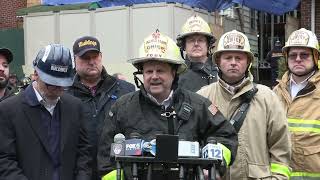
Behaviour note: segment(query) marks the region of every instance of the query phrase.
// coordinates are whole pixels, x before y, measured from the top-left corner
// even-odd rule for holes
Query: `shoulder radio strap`
[[[232,124],[237,132],[239,132],[240,129],[246,116],[248,109],[249,109],[250,103],[252,99],[258,90],[256,87],[256,85],[254,82],[254,87],[249,91],[240,96],[242,100],[241,104],[239,106],[236,110],[231,117],[230,123]]]

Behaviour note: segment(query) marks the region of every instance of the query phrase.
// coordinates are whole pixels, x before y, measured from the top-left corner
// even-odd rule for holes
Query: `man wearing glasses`
[[[288,40],[282,50],[287,62],[288,70],[283,76],[281,80],[274,90],[280,99],[287,112],[287,117],[291,133],[292,145],[292,157],[290,165],[292,168],[291,180],[302,179],[320,179],[320,128],[320,111],[319,107],[320,103],[320,84],[319,61],[319,44],[316,35],[310,31],[303,28],[293,32],[289,37]]]
[[[86,118],[83,109],[82,103],[79,99],[64,93],[64,89],[72,85],[74,74],[74,61],[71,51],[67,48],[58,44],[51,44],[40,50],[37,56],[33,62],[35,79],[26,89],[17,95],[0,103],[0,179],[31,180],[90,180],[91,176],[91,157],[89,153],[89,145],[85,122]]]
[[[182,57],[184,57],[186,63],[188,67],[187,71],[179,78],[179,87],[195,92],[199,90],[202,87],[210,84],[217,81],[217,77],[218,69],[216,65],[212,60],[211,55],[211,51],[216,40],[212,33],[208,23],[204,21],[199,15],[194,15],[189,18],[183,26],[181,33],[177,37],[177,45],[179,46]]]

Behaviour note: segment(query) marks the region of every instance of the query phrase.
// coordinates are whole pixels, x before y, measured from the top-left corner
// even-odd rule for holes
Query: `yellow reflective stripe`
[[[320,129],[314,128],[295,128],[289,127],[289,131],[294,132],[307,132],[320,133]]]
[[[313,124],[320,125],[320,120],[308,120],[302,119],[288,118],[288,122],[290,123],[301,124]]]
[[[117,172],[118,171],[114,170],[112,171],[107,174],[103,176],[101,180],[116,180],[117,178]],[[121,180],[124,180],[123,171],[122,169],[121,172]]]
[[[284,175],[289,178],[290,176],[290,172],[291,174],[289,167],[287,167],[287,166],[275,163],[271,163],[271,172],[276,173],[278,173]]]
[[[230,164],[231,160],[231,152],[227,147],[220,143],[217,143],[222,147],[223,153],[223,157],[226,163],[227,168]]]
[[[292,172],[291,175],[293,177],[309,177],[320,178],[320,173],[316,173],[302,172]]]
[[[320,133],[320,120],[308,120],[300,119],[288,118],[289,130],[292,132],[309,132]]]

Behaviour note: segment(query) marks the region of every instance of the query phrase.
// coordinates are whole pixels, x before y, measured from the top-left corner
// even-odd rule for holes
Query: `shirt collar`
[[[154,102],[158,105],[162,105],[165,106],[165,109],[170,105],[172,101],[173,91],[172,89],[168,97],[162,102],[158,102],[156,98],[154,98],[151,94],[147,93],[148,97]]]
[[[53,115],[54,108],[55,108],[58,101],[59,101],[60,97],[58,99],[55,103],[47,103],[43,97],[42,97],[40,93],[35,87],[37,84],[37,82],[35,81],[33,81],[32,86],[36,95],[37,99],[39,102],[41,104],[48,110],[51,115]]]
[[[291,87],[293,85],[307,85],[309,79],[314,75],[315,71],[313,71],[306,79],[299,83],[295,82],[295,80],[294,80],[291,72],[290,76],[290,83]]]

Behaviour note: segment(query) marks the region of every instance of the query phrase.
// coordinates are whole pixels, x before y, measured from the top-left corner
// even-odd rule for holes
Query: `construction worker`
[[[91,156],[89,155],[90,147],[88,140],[88,136],[86,122],[86,115],[83,110],[83,105],[80,100],[64,92],[64,89],[72,85],[74,76],[74,62],[72,53],[69,49],[59,44],[50,44],[39,51],[33,62],[35,76],[35,80],[24,90],[17,95],[0,102],[0,179],[29,180],[90,180],[91,176]]]
[[[14,95],[15,90],[10,86],[8,85],[9,79],[9,72],[10,68],[9,65],[12,61],[13,59],[13,55],[11,51],[9,49],[5,48],[0,48],[0,102],[9,97],[13,95]]]
[[[219,77],[218,82],[213,83],[201,89],[198,93],[209,99],[215,104],[225,117],[227,117],[238,132],[239,140],[239,145],[236,159],[234,163],[227,172],[224,179],[231,180],[264,179],[276,179],[280,180],[289,179],[290,173],[289,165],[291,149],[290,138],[284,109],[283,109],[279,100],[276,95],[269,87],[253,83],[253,77],[249,70],[254,58],[253,54],[250,49],[250,45],[247,36],[240,32],[233,30],[222,35],[218,43],[217,51],[213,54],[219,69]]]
[[[217,74],[218,70],[216,64],[212,61],[211,56],[211,50],[215,42],[215,38],[212,34],[211,30],[207,22],[205,22],[199,15],[195,15],[190,17],[183,26],[181,32],[177,37],[177,44],[180,48],[181,55],[184,57],[184,54],[186,54],[184,59],[188,67],[187,71],[179,77],[179,86],[188,90],[195,92],[199,90],[202,87],[217,81]]]
[[[180,55],[179,49],[172,39],[156,31],[145,39],[139,51],[139,57],[134,59],[128,60],[139,70],[134,73],[137,87],[141,89],[121,97],[113,106],[107,116],[105,122],[102,135],[99,142],[98,157],[98,161],[99,169],[104,180],[108,180],[115,176],[115,172],[109,157],[110,151],[110,145],[113,141],[114,137],[117,133],[121,133],[128,137],[133,132],[141,134],[141,138],[148,141],[156,138],[156,134],[176,134],[188,141],[193,141],[204,142],[208,136],[215,137],[223,148],[225,163],[226,166],[231,165],[233,161],[237,146],[237,137],[234,129],[209,100],[200,96],[193,92],[177,87],[177,79],[187,68]],[[165,168],[153,173],[152,180],[176,179],[177,173],[173,173],[173,177]],[[143,82],[135,75],[143,74]],[[147,176],[143,172],[139,178],[143,179]],[[125,171],[126,178],[132,179],[130,175]],[[167,124],[172,121],[171,125]]]
[[[310,179],[320,179],[320,107],[320,83],[319,60],[319,44],[316,35],[310,31],[303,28],[295,31],[291,34],[282,50],[288,66],[288,71],[283,76],[278,85],[273,89],[279,97],[287,113],[287,117],[291,134],[292,146],[292,157],[290,165],[292,168],[291,180]]]

